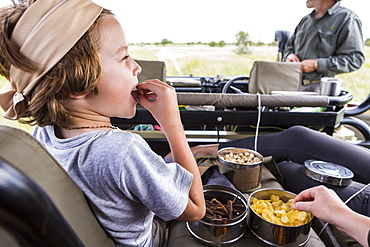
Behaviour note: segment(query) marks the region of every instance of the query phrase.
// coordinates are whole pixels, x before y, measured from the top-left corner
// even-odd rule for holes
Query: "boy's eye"
[[[126,60],[130,57],[129,56],[130,55],[125,56],[122,60]]]

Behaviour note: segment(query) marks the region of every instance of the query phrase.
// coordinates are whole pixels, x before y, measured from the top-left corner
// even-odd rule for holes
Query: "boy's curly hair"
[[[91,93],[98,94],[97,87],[101,77],[102,71],[100,56],[98,52],[99,48],[99,24],[105,16],[113,15],[111,11],[104,9],[100,15],[90,28],[59,62],[41,79],[35,87],[32,93],[26,97],[27,105],[26,116],[17,121],[28,124],[43,126],[50,125],[67,126],[70,121],[70,115],[67,109],[63,106],[63,101],[71,97],[69,95],[83,95]],[[28,72],[36,71],[36,66],[19,52],[19,48],[12,43],[10,39],[12,32],[19,19],[27,8],[24,4],[17,4],[11,7],[4,8],[0,10],[0,74],[9,80],[9,72],[11,65]]]

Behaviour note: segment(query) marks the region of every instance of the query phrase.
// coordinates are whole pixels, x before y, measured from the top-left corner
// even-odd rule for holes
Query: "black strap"
[[[263,163],[275,177],[279,183],[283,186],[284,186],[284,182],[283,177],[278,167],[277,166],[275,161],[272,156],[268,156],[263,158]]]

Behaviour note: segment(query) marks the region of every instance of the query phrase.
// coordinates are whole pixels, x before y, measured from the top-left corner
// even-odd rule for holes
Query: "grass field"
[[[130,53],[134,58],[146,60],[160,60],[165,61],[167,70],[167,75],[174,76],[182,75],[205,76],[230,75],[230,76],[249,75],[251,69],[254,61],[277,61],[278,55],[278,48],[275,46],[260,46],[252,47],[252,54],[238,55],[234,52],[237,47],[230,45],[223,47],[210,47],[206,45],[191,45],[187,46],[175,45],[159,46],[149,45],[147,46],[130,46]],[[370,91],[370,47],[366,47],[366,56],[367,60],[363,66],[357,71],[351,73],[339,75],[343,80],[343,85],[344,89],[353,93],[355,102],[361,102],[367,97]]]
[[[252,67],[254,61],[277,61],[278,55],[278,48],[275,46],[257,46],[251,48],[251,54],[237,55],[235,52],[236,47],[232,45],[228,45],[223,47],[212,47],[205,45],[171,45],[163,46],[147,45],[143,46],[133,45],[129,47],[132,58],[144,60],[158,60],[166,62],[167,76],[179,76],[183,75],[187,76],[191,75],[196,76],[213,76],[222,75],[235,76],[244,75],[248,76]],[[343,74],[338,77],[343,78],[343,88],[348,91],[352,92],[354,96],[353,101],[358,102],[362,102],[368,95],[370,91],[370,47],[366,47],[366,56],[367,60],[360,70],[347,74]],[[18,127],[30,132],[32,131],[32,127],[19,124],[16,122],[7,120],[0,116],[0,124]],[[9,84],[4,78],[0,77],[0,93],[9,88]],[[1,116],[3,113],[0,108]]]

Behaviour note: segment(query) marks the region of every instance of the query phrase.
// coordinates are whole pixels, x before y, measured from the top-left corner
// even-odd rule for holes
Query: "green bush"
[[[235,52],[238,54],[249,54],[251,53],[251,49],[250,48],[251,42],[250,37],[248,33],[243,31],[239,31],[236,35],[236,40],[237,40],[236,44],[237,48]]]
[[[370,39],[366,39],[365,44],[365,46],[370,46]]]

